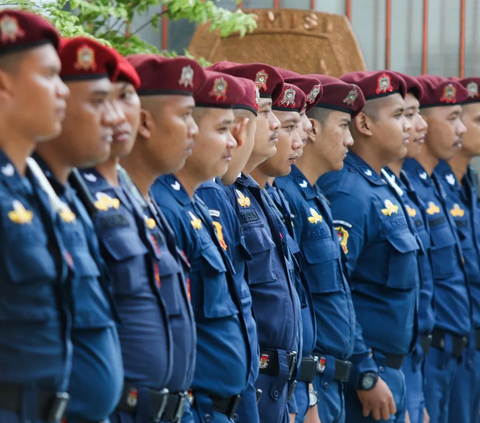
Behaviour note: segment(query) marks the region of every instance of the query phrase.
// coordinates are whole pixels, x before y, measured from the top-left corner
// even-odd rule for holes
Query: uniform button
[[[212,419],[210,415],[209,414],[205,414],[204,419],[206,423],[211,422]]]
[[[382,374],[385,370],[383,366],[380,366],[379,369],[379,370]]]
[[[328,390],[329,385],[326,381],[323,385],[324,389],[327,390]]]
[[[278,390],[274,390],[273,394],[274,398],[278,398],[279,396],[279,392]]]
[[[236,412],[233,417],[234,422],[235,421],[238,421],[239,417],[239,416]]]

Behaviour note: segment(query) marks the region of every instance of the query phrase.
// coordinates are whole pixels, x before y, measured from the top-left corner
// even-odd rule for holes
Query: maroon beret
[[[469,93],[467,89],[462,86],[459,82],[453,81],[439,76],[427,75],[421,75],[416,78],[424,90],[424,94],[420,102],[422,108],[430,107],[447,106],[457,104],[461,104],[467,100]]]
[[[337,78],[323,75],[307,75],[315,77],[322,83],[323,89],[323,94],[321,100],[316,105],[316,107],[334,110],[350,114],[352,118],[358,115],[365,105],[365,99],[362,90],[354,84],[347,83]]]
[[[289,83],[298,87],[305,93],[306,97],[306,111],[311,110],[321,99],[323,90],[322,85],[318,78],[314,75],[302,75],[292,71],[280,68],[276,68],[284,80],[285,83]]]
[[[201,89],[196,91],[194,95],[195,103],[195,107],[216,108],[223,108],[232,109],[244,104],[245,90],[244,86],[239,80],[239,79],[227,74],[206,70],[206,80]]]
[[[276,111],[286,111],[301,112],[305,106],[306,102],[306,96],[304,92],[298,87],[292,84],[285,83],[283,92],[281,96],[277,102],[273,103],[272,109]]]
[[[118,74],[117,81],[122,81],[127,82],[133,85],[136,90],[138,90],[140,86],[140,79],[134,67],[123,57],[119,53],[119,59]]]
[[[468,98],[463,103],[466,104],[480,102],[480,95],[479,91],[480,79],[479,77],[471,77],[467,78],[461,79],[454,78],[456,79],[450,78],[453,80],[455,80],[468,90]]]
[[[140,77],[141,85],[137,91],[140,96],[155,95],[185,95],[192,96],[195,92],[201,88],[205,81],[205,72],[199,63],[194,60],[184,57],[168,58],[153,54],[138,54],[129,56],[126,58],[135,69]]]
[[[235,76],[253,80],[259,89],[260,97],[267,98],[272,98],[273,103],[278,101],[283,92],[283,79],[275,68],[269,65],[260,63],[240,64],[234,62],[222,61],[213,65],[208,68],[210,70],[229,74]]]
[[[398,73],[385,70],[386,71],[368,71],[350,72],[340,77],[341,80],[348,83],[354,84],[359,86],[363,93],[366,101],[387,96],[397,93],[399,93],[404,99],[407,91],[406,83]]]
[[[256,115],[258,114],[259,100],[259,93],[255,83],[251,80],[244,78],[237,77],[236,80],[238,82],[243,86],[244,91],[242,96],[238,100],[238,104],[234,105],[234,109],[245,109],[251,111]]]
[[[409,75],[398,72],[395,72],[400,75],[405,82],[407,87],[407,93],[412,93],[419,101],[421,100],[424,93],[424,91],[423,87],[418,81],[416,78]]]
[[[60,36],[54,27],[46,20],[29,12],[7,9],[0,12],[0,55],[25,50],[49,43],[53,45],[57,51],[60,43]]]
[[[62,38],[59,55],[62,65],[60,76],[65,81],[75,81],[97,79],[108,77],[112,82],[116,81],[118,74],[119,61],[120,57],[118,52],[107,46],[101,44],[97,41],[91,38],[83,37],[76,37],[72,38]]]

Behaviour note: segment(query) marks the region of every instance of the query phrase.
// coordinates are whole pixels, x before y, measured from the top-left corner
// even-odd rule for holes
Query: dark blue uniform
[[[0,409],[0,421],[11,422],[42,419],[47,421],[47,416],[38,414],[34,405],[40,391],[51,394],[67,390],[72,362],[70,294],[71,288],[67,279],[68,265],[72,263],[63,245],[62,238],[46,195],[29,169],[25,177],[21,176],[4,153],[0,151],[0,204],[2,216],[1,226],[0,261],[2,291],[0,313],[0,389],[13,394],[17,390],[12,384],[22,389],[18,403],[2,394]],[[17,414],[13,412],[15,408],[22,411]]]
[[[72,398],[67,411],[67,418],[69,423],[75,422],[79,418],[97,421],[107,418],[115,408],[120,398],[123,384],[123,370],[119,340],[111,306],[111,296],[109,275],[100,254],[98,242],[92,223],[84,207],[68,183],[65,187],[56,179],[45,162],[36,154],[35,159],[44,172],[56,194],[65,205],[65,209],[56,214],[56,218],[66,250],[73,260],[73,270],[69,275],[72,292],[74,316],[71,337],[74,349],[72,371],[69,387],[69,392]]]
[[[241,175],[232,186],[225,187],[226,193],[235,209],[243,230],[246,246],[252,258],[247,264],[249,275],[248,279],[257,323],[259,343],[261,350],[260,373],[255,386],[264,392],[258,406],[261,423],[279,423],[288,420],[287,397],[289,380],[295,368],[295,359],[299,338],[298,330],[300,323],[297,308],[298,297],[290,279],[291,263],[287,263],[285,255],[286,241],[282,234],[282,224],[275,212],[273,202],[250,176]],[[279,362],[278,366],[273,363]]]
[[[423,423],[425,406],[424,387],[425,382],[424,373],[424,363],[425,355],[429,349],[431,341],[431,334],[435,324],[434,295],[434,285],[431,264],[431,249],[430,232],[425,204],[419,197],[414,189],[405,172],[402,171],[399,178],[386,167],[389,176],[399,189],[408,214],[412,220],[422,245],[418,258],[420,281],[418,316],[418,339],[412,354],[406,357],[402,367],[405,377],[407,389],[407,405],[411,423]]]
[[[478,177],[471,168],[463,179],[460,185],[449,165],[445,162],[441,161],[435,170],[436,175],[447,195],[446,202],[448,210],[456,225],[465,261],[465,268],[469,284],[473,326],[468,345],[464,352],[462,361],[459,363],[453,384],[450,405],[449,422],[453,423],[457,421],[467,422],[476,422],[479,418],[480,388],[480,351],[476,348],[480,348],[480,207],[478,198],[475,191],[474,178]]]
[[[257,379],[259,370],[259,352],[257,330],[252,308],[252,301],[247,280],[246,261],[251,258],[246,248],[242,230],[234,209],[231,205],[225,192],[221,180],[205,182],[197,191],[198,196],[205,202],[209,209],[211,218],[216,228],[220,241],[233,264],[236,272],[234,276],[243,309],[243,313],[247,328],[249,337],[250,350],[252,354],[250,371],[247,389],[242,394],[242,400],[237,409],[238,422],[251,423],[260,423],[256,398],[255,383]]]
[[[401,199],[363,159],[350,151],[345,161],[343,171],[327,173],[319,179],[318,184],[330,201],[334,223],[341,238],[341,244],[346,255],[346,266],[350,278],[352,297],[358,322],[363,330],[363,336],[366,344],[373,349],[373,357],[378,366],[379,375],[385,380],[393,394],[397,412],[389,421],[403,422],[405,413],[405,389],[404,376],[400,369],[402,357],[409,353],[416,335],[416,308],[419,282],[417,256],[419,244]],[[348,386],[345,390],[347,421],[374,421],[372,417],[363,418],[361,405],[354,389]]]
[[[314,386],[319,396],[319,414],[322,421],[342,422],[345,418],[343,392],[343,383],[335,378],[336,359],[346,361],[353,355],[356,338],[356,319],[349,286],[345,277],[340,243],[334,227],[329,205],[318,187],[312,187],[300,170],[293,165],[290,175],[276,179],[276,184],[284,193],[289,201],[292,212],[295,216],[293,228],[302,253],[302,267],[311,291],[316,322],[316,341],[312,349],[313,354],[323,358],[321,366],[325,366],[323,373],[316,376]],[[363,342],[361,333],[358,333],[358,351],[364,351],[355,357],[356,367],[361,366],[360,373],[370,370],[376,371],[376,364],[368,357],[369,351]]]
[[[94,168],[81,173],[94,197],[95,205],[98,210],[93,219],[100,242],[102,255],[112,273],[114,299],[121,321],[119,334],[122,350],[125,380],[124,393],[118,409],[111,417],[111,421],[148,421],[150,417],[150,390],[158,391],[168,387],[173,375],[174,363],[178,361],[176,377],[182,377],[181,382],[177,382],[172,388],[187,389],[193,370],[193,345],[186,344],[186,351],[178,351],[178,357],[173,356],[174,343],[170,318],[171,309],[166,306],[167,300],[171,307],[175,307],[179,304],[174,299],[182,299],[181,286],[178,282],[182,277],[182,270],[178,260],[170,256],[161,238],[155,236],[156,221],[152,223],[130,192],[123,177],[119,175],[120,187],[111,186]],[[161,244],[166,254],[165,261],[159,259],[159,251]],[[188,332],[179,335],[191,339],[193,334]],[[124,405],[136,407],[129,411]],[[162,286],[168,287],[162,291]]]
[[[159,203],[167,219],[175,230],[180,248],[184,251],[191,265],[190,282],[191,301],[196,321],[197,337],[197,358],[194,378],[191,386],[194,397],[193,412],[195,421],[207,421],[208,418],[221,421],[228,421],[226,414],[220,411],[218,398],[227,398],[236,396],[245,390],[251,364],[250,359],[247,333],[235,284],[232,277],[234,270],[215,233],[208,209],[198,197],[193,202],[174,175],[159,177],[152,187],[152,194]]]
[[[436,314],[435,327],[433,331],[432,346],[425,360],[425,375],[426,379],[425,394],[426,405],[432,423],[447,421],[450,394],[457,365],[457,358],[461,357],[464,345],[471,330],[470,305],[467,282],[463,264],[463,257],[456,230],[445,200],[445,194],[435,175],[429,176],[418,162],[414,159],[406,159],[403,168],[421,200],[425,203],[428,222],[430,229],[432,264],[432,269],[435,287],[435,302]]]

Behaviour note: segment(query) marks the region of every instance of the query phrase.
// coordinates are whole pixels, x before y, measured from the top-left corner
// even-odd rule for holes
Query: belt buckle
[[[297,384],[297,380],[293,381],[289,389],[287,396],[287,401],[288,403],[291,399],[295,391]]]
[[[172,423],[176,423],[180,422],[183,416],[186,405],[189,400],[188,392],[184,391],[179,393],[178,394],[179,399],[175,410],[173,420],[172,418]]]
[[[160,422],[164,413],[168,402],[168,398],[169,390],[165,388],[160,391],[153,391],[161,397],[161,400],[156,410],[153,414],[153,419],[156,423]]]
[[[227,414],[226,414],[229,419],[233,419],[235,414],[235,412],[241,400],[241,395],[235,395],[237,396],[233,396],[231,401],[229,405]]]
[[[291,379],[295,370],[297,362],[296,357],[297,357],[297,353],[294,351],[293,351],[289,354],[291,354],[292,358],[289,369],[289,380]]]
[[[68,405],[70,398],[69,394],[66,392],[57,392],[53,401],[48,417],[48,422],[59,422],[62,420]]]

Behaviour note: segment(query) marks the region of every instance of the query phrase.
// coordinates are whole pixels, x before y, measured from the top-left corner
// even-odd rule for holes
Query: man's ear
[[[353,125],[357,132],[358,132],[364,136],[370,137],[373,136],[373,123],[372,121],[365,113],[361,112],[360,114],[355,117],[353,121]]]
[[[140,135],[145,139],[150,139],[152,135],[152,131],[155,125],[154,120],[151,113],[147,110],[142,108],[140,112],[140,123],[138,131],[139,135]]]
[[[237,118],[234,123],[231,130],[232,135],[235,139],[237,142],[237,147],[241,147],[244,144],[246,132],[245,130],[250,120],[249,118]]]
[[[11,75],[3,70],[0,69],[0,98],[2,99],[6,99],[11,97],[11,89],[13,81],[12,80]]]
[[[321,127],[320,129],[320,124],[318,120],[309,118],[309,120],[311,124],[311,129],[307,132],[308,136],[307,141],[312,142],[312,143],[316,142],[316,136],[320,133]]]

